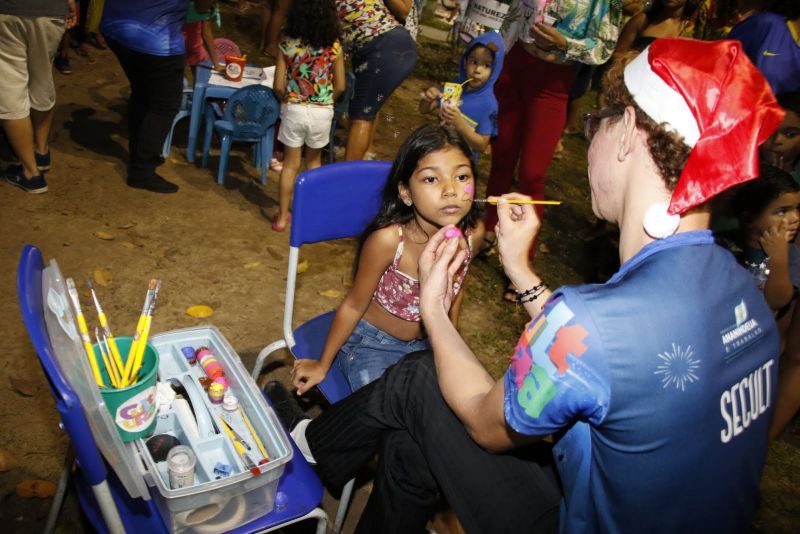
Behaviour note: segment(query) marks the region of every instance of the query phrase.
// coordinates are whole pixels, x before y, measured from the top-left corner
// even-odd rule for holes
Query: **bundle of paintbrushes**
[[[126,388],[137,383],[151,327],[153,315],[161,282],[157,279],[151,279],[147,292],[141,315],[127,355],[123,358],[112,332],[107,318],[90,279],[86,281],[98,316],[99,327],[96,327],[94,333],[100,360],[96,356],[85,317],[82,310],[77,289],[73,280],[69,277],[66,281],[69,296],[75,310],[80,335],[96,384],[102,388]],[[100,363],[101,363],[109,382],[105,382]]]

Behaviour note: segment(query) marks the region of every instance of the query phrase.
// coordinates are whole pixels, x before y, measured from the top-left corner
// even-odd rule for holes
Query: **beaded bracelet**
[[[536,299],[545,289],[546,291],[546,286],[544,282],[541,282],[524,291],[516,291],[516,299],[518,303],[523,303],[530,302]],[[527,298],[532,296],[532,298],[525,300],[523,300]]]

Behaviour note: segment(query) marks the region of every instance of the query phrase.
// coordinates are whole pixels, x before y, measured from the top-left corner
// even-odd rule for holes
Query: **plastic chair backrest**
[[[376,215],[380,206],[391,163],[383,161],[352,161],[329,164],[302,173],[295,182],[290,242],[291,247],[298,247],[305,244],[360,235]]]
[[[239,136],[260,137],[264,135],[268,128],[277,121],[280,111],[280,105],[270,88],[262,85],[250,85],[237,90],[228,100],[223,116],[223,120],[227,121],[232,125],[234,138]]]
[[[94,486],[106,479],[107,472],[77,395],[70,387],[57,364],[48,335],[44,316],[42,286],[42,273],[44,266],[41,251],[34,246],[26,245],[23,249],[18,268],[17,279],[17,288],[19,303],[25,325],[46,376],[65,430],[70,437],[79,464],[88,483]]]
[[[214,46],[219,60],[223,62],[225,61],[225,56],[228,55],[240,57],[241,55],[241,51],[238,45],[232,41],[226,38],[214,38]]]

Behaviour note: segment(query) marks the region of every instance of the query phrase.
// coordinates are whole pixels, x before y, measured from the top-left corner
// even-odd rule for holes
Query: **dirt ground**
[[[37,532],[43,527],[50,499],[23,499],[14,494],[17,483],[30,478],[57,482],[69,441],[59,427],[50,392],[23,325],[16,300],[16,266],[22,246],[28,242],[41,248],[46,260],[56,258],[64,275],[81,282],[92,276],[111,324],[117,336],[133,334],[149,278],[160,277],[163,283],[152,329],[158,332],[213,322],[240,354],[249,369],[261,347],[280,338],[289,233],[273,233],[267,221],[277,207],[277,175],[271,171],[265,188],[258,183],[258,170],[249,165],[247,147],[239,147],[232,157],[225,186],[214,183],[217,161],[213,151],[210,170],[185,162],[186,120],[177,128],[172,153],[159,172],[181,187],[176,195],[159,195],[129,188],[124,183],[127,142],[125,112],[128,84],[111,52],[91,50],[91,59],[72,56],[74,75],[54,74],[59,95],[52,136],[53,170],[47,174],[49,193],[31,196],[5,183],[0,184],[0,273],[0,321],[4,343],[0,364],[5,370],[0,377],[0,449],[11,453],[17,466],[0,474],[0,518],[7,532]],[[572,178],[550,181],[548,196],[573,200],[546,224],[542,240],[551,250],[536,261],[553,285],[593,280],[613,272],[613,240],[585,243],[575,237],[593,226],[584,179],[585,143],[568,138],[566,157],[553,165],[553,174]],[[496,377],[505,367],[525,316],[519,310],[498,300],[503,284],[496,258],[476,262],[468,282],[462,321],[465,336]],[[353,241],[304,247],[300,257],[308,261],[308,270],[299,277],[296,322],[334,308],[346,288],[353,256]],[[762,511],[754,530],[764,532],[796,532],[800,530],[800,452],[796,440],[788,439],[773,445],[764,484],[765,500],[774,503],[766,515]],[[415,111],[419,91],[427,86],[439,56],[422,58],[419,69],[429,69],[407,80],[388,102],[376,136],[375,150],[379,159],[390,159],[403,137],[422,121]],[[237,15],[226,34],[252,51],[250,57],[265,62],[253,48],[255,20]],[[63,532],[83,532],[74,502],[69,502],[58,528]],[[286,354],[272,360],[261,380],[287,378]],[[209,320],[187,316],[186,309],[201,303],[215,310]],[[350,513],[347,530],[351,530],[368,487]],[[432,51],[442,44],[421,39],[422,46]],[[335,501],[325,499],[331,520],[335,513]],[[12,160],[5,147],[3,162]],[[84,291],[82,301],[89,304],[88,294]]]

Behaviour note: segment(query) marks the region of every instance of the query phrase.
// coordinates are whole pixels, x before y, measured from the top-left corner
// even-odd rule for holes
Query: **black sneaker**
[[[25,177],[21,168],[10,168],[6,175],[6,181],[21,188],[27,192],[35,194],[44,193],[48,191],[48,187],[44,178],[43,173],[29,178]]]
[[[72,74],[73,70],[71,68],[70,63],[68,57],[58,56],[54,59],[54,65],[57,70],[61,73],[67,75]]]
[[[47,171],[51,169],[51,158],[50,149],[44,154],[40,154],[34,151],[36,164],[39,171]]]
[[[129,177],[127,181],[128,186],[147,190],[152,192],[161,193],[174,193],[179,190],[179,186],[167,180],[155,173],[152,173],[151,175],[143,177]]]
[[[309,418],[303,411],[295,398],[285,387],[280,381],[270,381],[264,386],[263,391],[268,398],[272,407],[279,419],[286,429],[290,431],[301,421]]]

